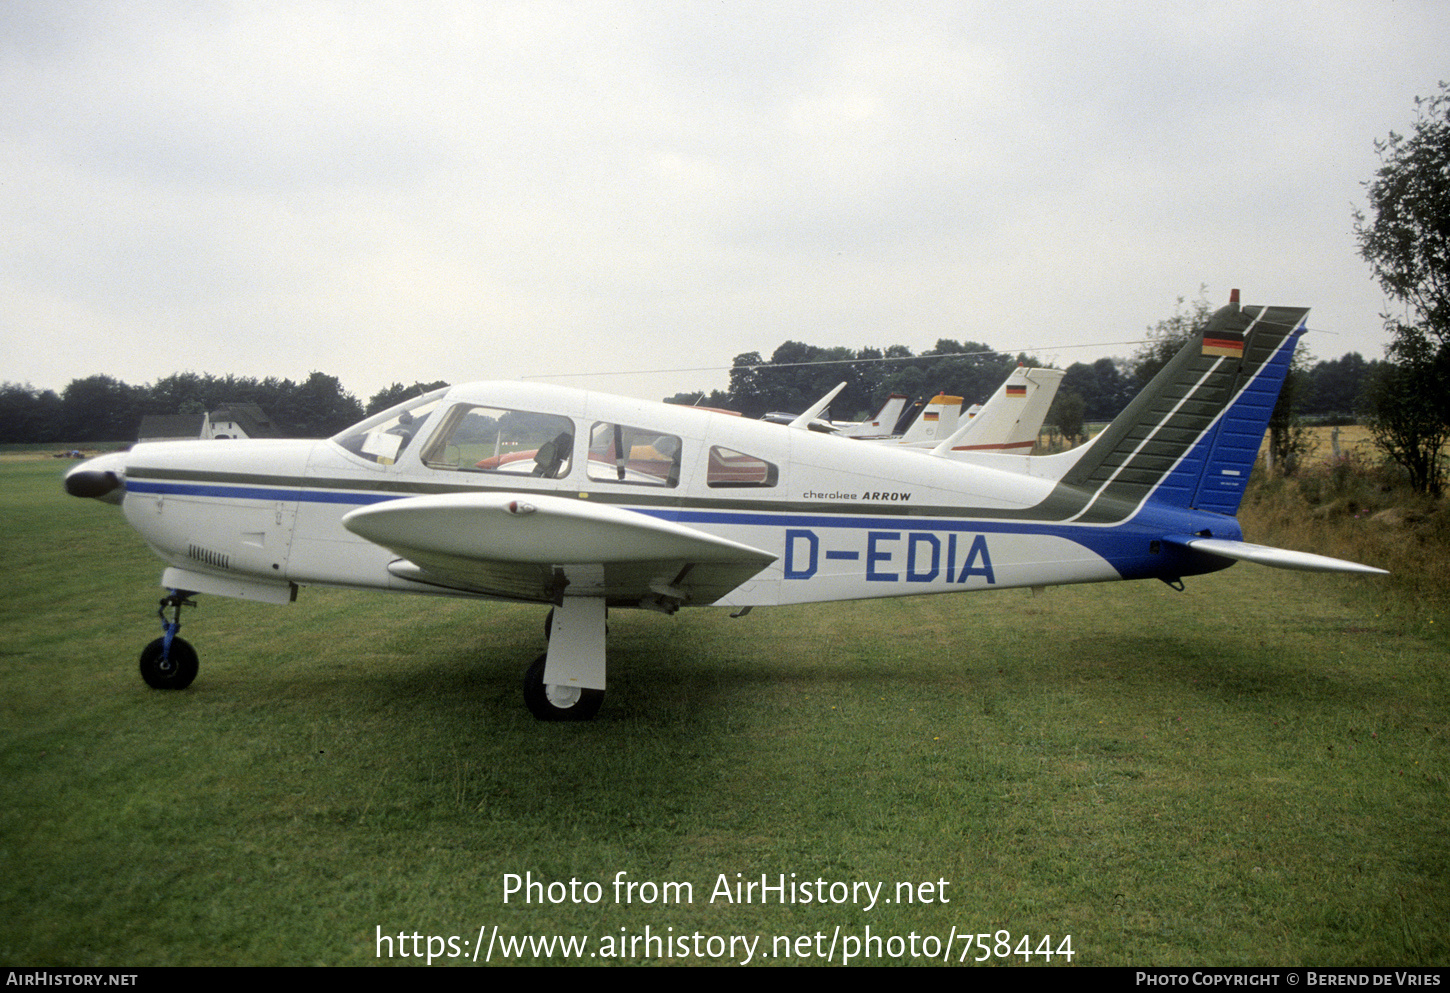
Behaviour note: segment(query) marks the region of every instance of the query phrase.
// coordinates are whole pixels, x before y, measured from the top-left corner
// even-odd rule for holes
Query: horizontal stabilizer
[[[1235,560],[1247,561],[1278,568],[1306,571],[1341,572],[1382,575],[1389,574],[1386,570],[1325,556],[1232,540],[1183,536],[1164,539],[1170,543],[1190,548],[1197,551]]]
[[[801,430],[808,430],[811,423],[824,412],[834,398],[846,387],[847,383],[843,381],[830,391],[820,400],[790,422],[789,427]]]

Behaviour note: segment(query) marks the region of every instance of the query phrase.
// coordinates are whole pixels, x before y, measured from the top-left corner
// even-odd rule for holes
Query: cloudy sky
[[[556,382],[657,398],[683,389],[723,387],[732,357],[794,340],[823,345],[931,347],[940,338],[978,340],[1064,365],[1134,350],[1126,344],[1205,284],[1215,305],[1239,285],[1247,302],[1310,306],[1314,355],[1381,354],[1383,297],[1356,253],[1351,216],[1377,163],[1374,139],[1412,127],[1413,101],[1450,75],[1450,5],[1440,0],[1208,3],[815,2],[265,2],[6,0],[0,4],[0,379],[60,390],[71,378],[103,373],[137,384],[177,371],[299,378],[321,369],[363,399],[389,383],[593,373]],[[643,376],[630,370],[698,370]]]

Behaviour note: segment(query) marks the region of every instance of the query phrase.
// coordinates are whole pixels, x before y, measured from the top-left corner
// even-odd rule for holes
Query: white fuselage
[[[170,567],[165,583],[195,591],[284,600],[294,584],[441,592],[388,569],[399,556],[343,527],[345,513],[381,501],[436,493],[483,492],[550,495],[604,504],[671,521],[774,554],[777,561],[714,603],[745,606],[1117,579],[1113,564],[1072,538],[1067,528],[1014,526],[1052,492],[1055,482],[692,409],[554,387],[513,383],[490,383],[454,388],[432,409],[393,463],[347,450],[335,440],[183,442],[138,445],[124,457],[126,518]],[[572,427],[577,453],[556,479],[530,475],[531,461],[519,461],[490,472],[429,457],[429,437],[445,428],[455,406],[474,403],[565,418]],[[584,455],[591,426],[623,423],[661,437],[661,449],[678,445],[678,478],[666,481],[622,466],[616,475],[606,457]],[[718,469],[722,453],[775,471],[744,482]]]

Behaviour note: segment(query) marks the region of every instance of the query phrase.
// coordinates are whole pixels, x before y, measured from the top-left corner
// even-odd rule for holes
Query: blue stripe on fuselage
[[[719,525],[776,527],[784,529],[845,529],[908,534],[920,532],[1035,535],[1063,538],[1086,548],[1110,563],[1126,579],[1165,575],[1189,574],[1173,547],[1151,552],[1150,544],[1168,534],[1211,532],[1212,536],[1240,540],[1243,534],[1235,518],[1174,508],[1148,503],[1131,521],[1111,526],[1098,526],[933,517],[875,517],[859,515],[830,515],[632,508],[637,512],[683,525]]]
[[[941,517],[910,517],[625,507],[643,515],[686,525],[715,525],[753,527],[843,529],[867,531],[1008,534],[1052,536],[1072,541],[1108,561],[1125,579],[1159,575],[1175,556],[1171,550],[1150,553],[1149,543],[1166,535],[1211,532],[1214,537],[1241,540],[1242,533],[1235,518],[1171,507],[1149,500],[1131,521],[1109,526]],[[261,501],[327,504],[370,505],[419,495],[415,493],[368,493],[315,489],[159,481],[128,478],[127,492]]]

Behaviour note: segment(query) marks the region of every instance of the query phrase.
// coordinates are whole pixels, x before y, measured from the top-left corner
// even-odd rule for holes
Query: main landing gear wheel
[[[140,671],[145,682],[154,689],[183,689],[190,685],[198,673],[199,662],[197,653],[189,643],[182,639],[173,637],[168,651],[166,645],[166,638],[156,639],[146,646],[140,657]]]
[[[562,685],[550,685],[543,682],[547,654],[539,656],[529,667],[524,678],[524,697],[527,707],[537,719],[553,721],[584,721],[592,719],[597,713],[602,703],[605,691]]]

